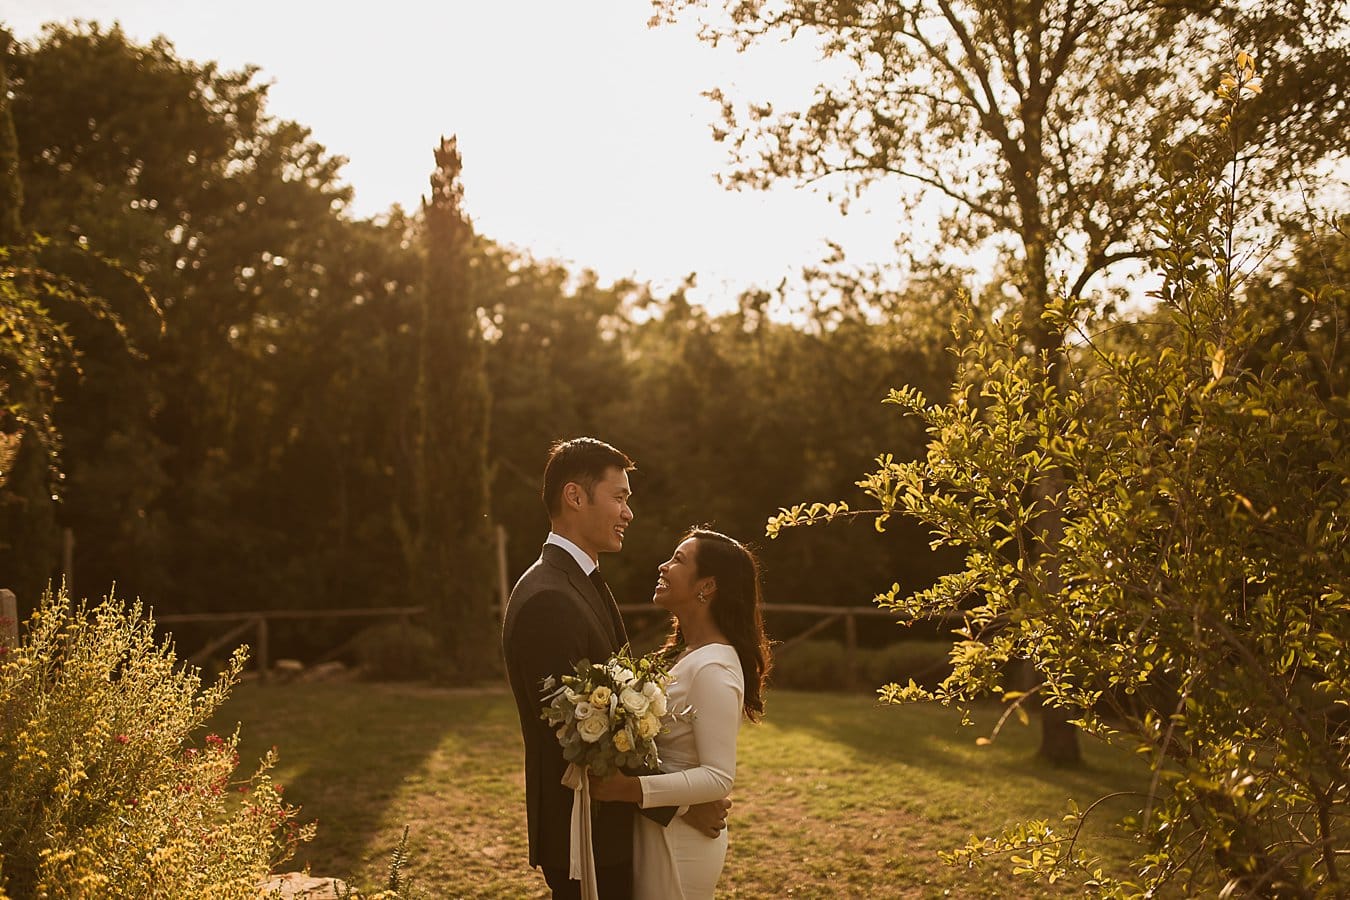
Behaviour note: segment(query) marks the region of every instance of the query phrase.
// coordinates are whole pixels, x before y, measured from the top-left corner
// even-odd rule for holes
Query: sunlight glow
[[[691,24],[648,29],[649,5],[635,0],[589,0],[567,3],[521,0],[457,4],[391,0],[357,14],[333,4],[244,0],[225,6],[149,0],[48,0],[41,4],[0,0],[0,17],[23,41],[37,37],[42,22],[83,19],[120,24],[135,39],[167,35],[181,56],[235,68],[256,64],[270,87],[270,113],[311,127],[316,140],[349,161],[342,174],[356,190],[351,215],[377,216],[394,204],[415,209],[433,166],[432,150],[441,135],[457,134],[464,157],[465,204],[477,230],[495,240],[596,271],[604,282],[629,276],[668,292],[697,271],[692,298],[719,309],[734,305],[735,294],[752,285],[769,287],[827,254],[826,239],[840,243],[853,260],[876,263],[894,258],[901,210],[876,194],[854,201],[846,217],[829,201],[825,186],[732,194],[715,183],[727,157],[710,133],[717,109],[701,93],[715,86],[787,104],[801,104],[829,70],[807,38],[738,54],[700,44]]]

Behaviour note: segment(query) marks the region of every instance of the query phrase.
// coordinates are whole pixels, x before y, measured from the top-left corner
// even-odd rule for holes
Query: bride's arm
[[[710,662],[695,673],[686,699],[695,712],[693,727],[696,748],[700,765],[686,770],[639,777],[642,807],[686,806],[724,798],[731,792],[736,770],[736,745],[742,710],[743,684],[739,673],[721,662]]]

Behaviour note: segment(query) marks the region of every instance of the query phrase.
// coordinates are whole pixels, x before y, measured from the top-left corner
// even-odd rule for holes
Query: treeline
[[[537,489],[546,447],[555,438],[592,433],[635,457],[635,521],[624,554],[605,565],[621,601],[642,602],[681,527],[702,521],[762,546],[770,600],[857,605],[898,578],[907,589],[928,584],[944,567],[913,528],[878,535],[867,525],[764,541],[764,522],[780,507],[806,496],[857,496],[853,481],[879,452],[921,453],[921,433],[879,402],[892,385],[908,383],[938,398],[951,381],[942,286],[864,302],[836,292],[787,323],[768,314],[772,296],[747,293],[724,315],[630,282],[611,285],[472,234],[461,274],[476,322],[460,351],[418,355],[426,330],[428,216],[396,209],[372,221],[352,218],[338,159],[295,123],[270,118],[257,74],[181,59],[165,40],[139,45],[114,27],[50,25],[34,43],[11,45],[7,63],[21,202],[5,201],[37,242],[6,257],[10,277],[43,272],[47,313],[79,354],[51,383],[50,419],[60,437],[58,474],[46,479],[40,442],[29,440],[4,487],[0,578],[30,606],[48,579],[60,576],[63,529],[72,533],[75,594],[140,596],[159,613],[203,610],[379,606],[423,603],[429,575],[410,548],[409,529],[431,527],[408,513],[425,494],[427,445],[474,435],[476,421],[419,422],[418,398],[432,385],[458,385],[480,367],[487,386],[486,471],[491,523],[506,527],[511,579],[535,557],[547,526]],[[482,545],[470,541],[441,553],[445,577],[483,577]],[[423,519],[472,516],[472,502],[447,500]],[[472,584],[455,593],[476,605],[490,603],[495,585]],[[14,408],[3,430],[16,432]]]

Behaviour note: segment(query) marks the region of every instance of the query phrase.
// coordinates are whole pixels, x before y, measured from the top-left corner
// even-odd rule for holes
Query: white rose
[[[568,701],[574,704],[580,699],[580,695],[570,687],[566,687],[563,692]]]
[[[607,717],[601,714],[595,714],[577,722],[577,731],[586,743],[595,743],[609,730],[609,722]]]
[[[658,691],[651,699],[650,711],[657,716],[664,716],[667,712],[667,698],[664,692]]]
[[[578,721],[587,719],[593,715],[596,711],[595,707],[588,701],[582,700],[576,704],[574,711],[574,716]]]
[[[615,665],[610,667],[609,674],[616,684],[623,686],[630,685],[635,679],[635,674],[629,669]]]
[[[650,701],[641,693],[629,688],[622,691],[620,695],[620,702],[624,708],[635,716],[641,716],[646,713],[650,705]]]
[[[642,692],[644,696],[651,700],[660,692],[660,686],[653,681],[648,681],[642,685]]]

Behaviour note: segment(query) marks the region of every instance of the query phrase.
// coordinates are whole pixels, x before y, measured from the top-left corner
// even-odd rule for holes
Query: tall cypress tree
[[[51,480],[55,433],[50,426],[52,347],[44,348],[46,313],[34,301],[29,280],[15,271],[28,255],[21,217],[22,187],[19,172],[19,149],[11,111],[7,67],[12,37],[0,28],[0,247],[4,252],[0,266],[7,270],[0,279],[0,303],[6,307],[0,314],[0,587],[12,588],[22,600],[34,603],[53,570],[57,549]]]
[[[445,676],[470,681],[497,666],[495,630],[492,530],[489,522],[487,448],[489,399],[484,360],[484,345],[469,281],[472,228],[462,212],[461,160],[454,137],[442,140],[436,151],[430,198],[424,201],[424,278],[420,297],[417,369],[408,442],[411,494],[405,497],[398,512],[413,598],[430,609],[433,628],[444,652]]]

